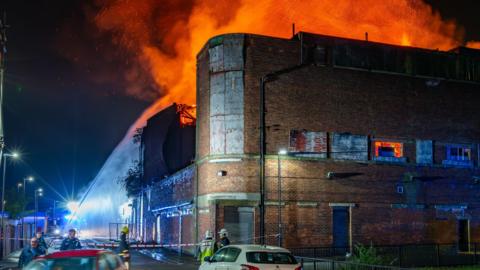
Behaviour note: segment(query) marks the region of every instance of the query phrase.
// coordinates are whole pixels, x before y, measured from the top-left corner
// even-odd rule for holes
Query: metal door
[[[469,251],[469,220],[465,219],[460,219],[462,220],[458,220],[458,245],[459,251]]]
[[[339,248],[347,248],[349,241],[349,230],[348,226],[349,222],[349,213],[347,207],[333,207],[333,242],[333,246]]]
[[[252,207],[240,207],[226,206],[224,209],[224,224],[225,228],[229,233],[229,238],[232,243],[237,244],[248,244],[253,243],[254,223],[254,216]]]

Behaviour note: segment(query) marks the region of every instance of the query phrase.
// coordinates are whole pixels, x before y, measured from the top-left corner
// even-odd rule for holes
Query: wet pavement
[[[197,261],[193,257],[186,255],[179,255],[179,253],[165,250],[155,250],[155,252],[146,250],[142,251],[142,253],[135,251],[132,252],[131,265],[131,270],[173,270],[197,270],[199,265]],[[155,256],[155,259],[151,258]]]

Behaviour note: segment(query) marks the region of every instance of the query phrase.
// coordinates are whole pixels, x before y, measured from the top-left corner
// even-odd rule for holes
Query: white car
[[[286,249],[280,247],[255,245],[229,245],[219,250],[211,257],[206,257],[205,260],[199,268],[199,270],[301,270],[301,267],[292,254]]]

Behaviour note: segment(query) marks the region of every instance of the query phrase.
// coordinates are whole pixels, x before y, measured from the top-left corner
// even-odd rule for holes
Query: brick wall
[[[146,241],[152,241],[159,242],[166,245],[195,243],[195,224],[193,200],[194,200],[195,170],[195,166],[191,166],[179,171],[174,174],[155,183],[151,187],[151,194],[150,209],[145,213],[144,218],[147,224]],[[194,248],[183,248],[184,251],[194,253]],[[160,223],[160,231],[157,231],[158,224],[157,224],[158,219]]]
[[[267,190],[266,235],[276,235],[278,213],[277,206],[272,204],[277,200],[278,162],[276,154],[280,148],[288,148],[290,130],[301,130],[334,133],[348,133],[368,136],[369,142],[378,139],[402,142],[405,162],[397,164],[372,161],[373,150],[370,144],[368,160],[360,162],[335,160],[328,158],[282,157],[281,164],[284,235],[286,246],[316,246],[332,244],[332,203],[351,203],[352,237],[354,242],[385,244],[452,242],[457,241],[457,219],[470,219],[472,241],[480,241],[478,185],[471,178],[479,173],[477,161],[474,168],[449,168],[441,165],[446,156],[445,145],[453,142],[472,145],[472,156],[476,159],[480,133],[480,118],[476,111],[480,104],[480,85],[442,80],[435,86],[426,83],[431,79],[326,66],[309,65],[281,75],[266,84],[266,144],[267,148],[266,175]],[[259,80],[265,74],[298,64],[300,57],[300,41],[250,35],[245,35],[244,108],[244,154],[235,162],[214,163],[208,160],[222,157],[209,155],[209,98],[208,45],[198,54],[197,71],[197,150],[199,195],[226,193],[259,193],[259,187]],[[210,201],[209,212],[199,215],[199,227],[202,232],[205,228],[218,229],[222,226],[222,200]],[[416,162],[416,140],[433,140],[433,165],[420,167]],[[462,215],[449,212],[439,214],[436,205],[468,205]],[[348,177],[328,179],[327,172],[352,174]],[[238,204],[253,204],[239,199]],[[396,192],[399,186],[403,188],[403,193]],[[225,171],[226,175],[219,176],[218,171]],[[254,219],[258,223],[258,208]],[[276,243],[274,237],[267,242]],[[258,224],[255,230],[258,235]]]

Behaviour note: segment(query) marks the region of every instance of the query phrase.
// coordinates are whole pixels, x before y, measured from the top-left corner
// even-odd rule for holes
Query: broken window
[[[471,148],[466,147],[452,146],[447,146],[447,159],[450,160],[467,161],[471,160]]]
[[[403,145],[402,143],[394,142],[376,141],[374,145],[375,145],[375,156],[378,157],[396,157],[398,158],[403,157]]]
[[[463,145],[457,145],[451,144],[453,145],[447,145],[446,148],[446,160],[442,161],[443,165],[469,167],[473,166],[472,153],[472,147]]]
[[[298,153],[297,156],[308,156],[326,158],[327,148],[327,132],[318,132],[302,130],[291,130],[290,133],[289,148],[289,152],[294,153]]]
[[[405,162],[406,158],[404,157],[403,148],[403,143],[399,142],[383,141],[374,141],[374,159],[379,161],[394,162]]]

